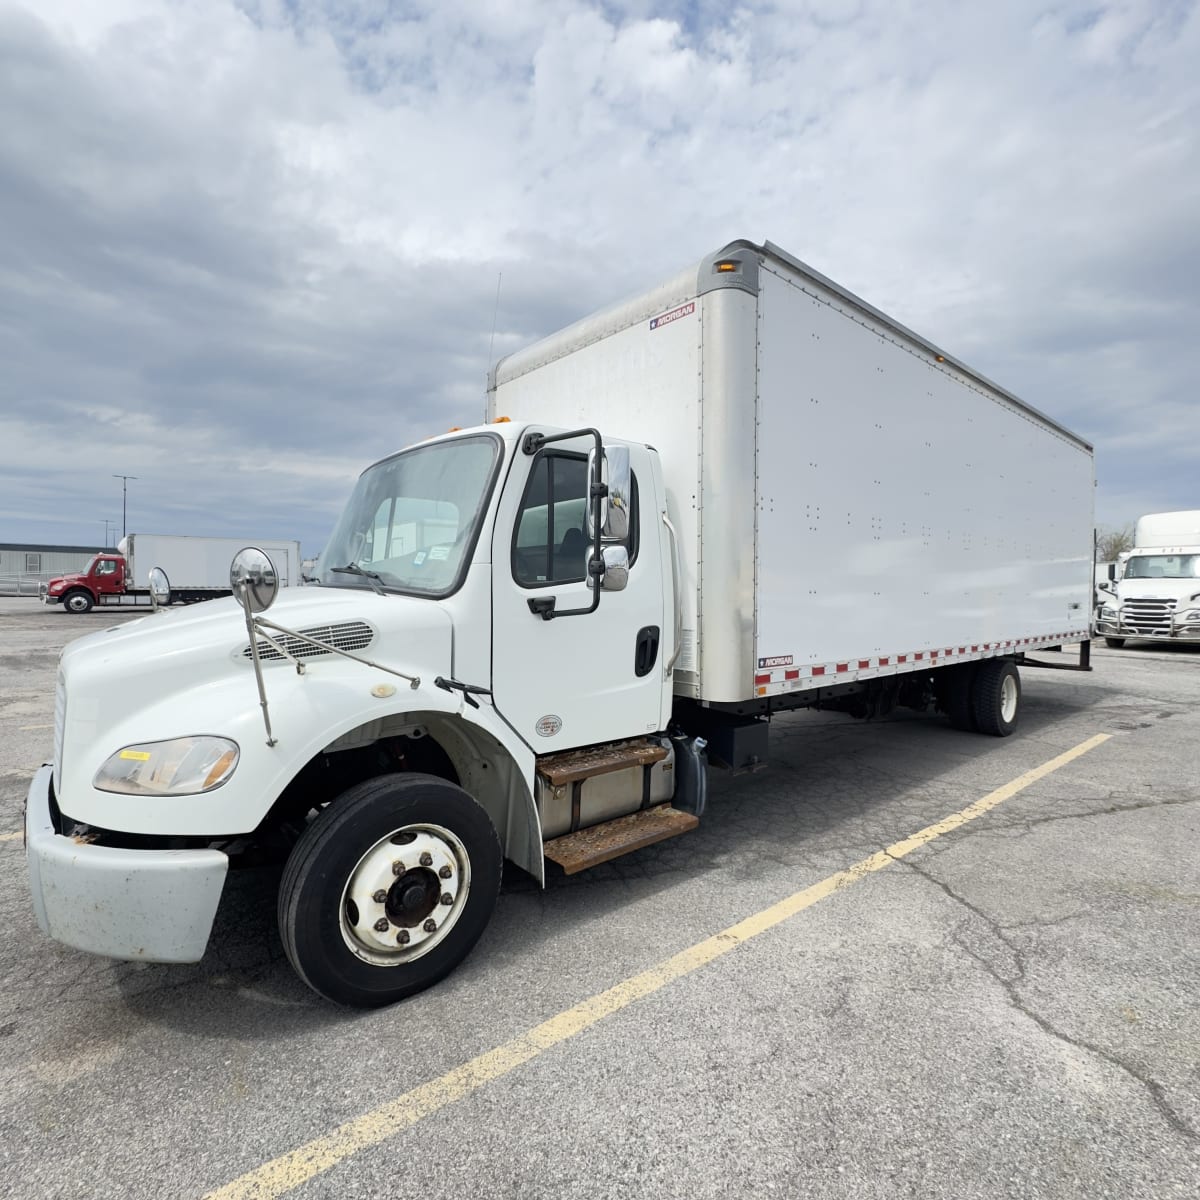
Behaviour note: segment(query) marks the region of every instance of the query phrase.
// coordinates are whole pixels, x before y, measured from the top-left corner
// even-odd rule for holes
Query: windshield
[[[1170,579],[1190,579],[1200,577],[1200,554],[1184,554],[1182,555],[1161,555],[1131,556],[1126,563],[1124,578],[1151,579],[1155,578]]]
[[[418,595],[445,596],[457,588],[489,497],[499,461],[501,442],[494,436],[483,434],[413,448],[368,468],[359,479],[320,562],[318,577],[322,585],[361,588],[375,585]]]

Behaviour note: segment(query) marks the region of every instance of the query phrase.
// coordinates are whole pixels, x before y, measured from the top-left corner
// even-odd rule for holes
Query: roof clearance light
[[[457,426],[449,427],[448,432],[456,432],[461,431],[461,427]]]
[[[733,272],[739,270],[741,264],[736,261],[732,260],[725,260],[715,263],[714,270],[719,273]]]
[[[499,416],[494,419],[492,423],[510,423],[511,419],[507,416]]]
[[[935,360],[940,363],[946,361],[943,355],[939,354],[935,356]]]

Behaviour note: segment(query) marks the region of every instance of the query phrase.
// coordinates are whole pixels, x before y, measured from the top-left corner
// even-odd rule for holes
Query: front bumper
[[[42,582],[39,586],[39,597],[42,604],[58,604],[61,600],[61,595],[50,595],[46,584]]]
[[[1118,617],[1114,619],[1096,619],[1095,626],[1096,633],[1101,636],[1188,643],[1200,642],[1200,624],[1172,624],[1168,629],[1154,629],[1140,628],[1127,625]]]
[[[51,765],[42,766],[34,776],[27,797],[25,823],[26,845],[33,906],[41,930],[64,945],[117,959],[169,962],[195,962],[204,955],[228,869],[228,856],[214,849],[162,850],[129,849],[89,845],[56,832],[51,806]]]

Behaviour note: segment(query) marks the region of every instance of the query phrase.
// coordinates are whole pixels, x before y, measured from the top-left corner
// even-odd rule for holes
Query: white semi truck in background
[[[641,296],[595,315],[499,363],[489,377],[488,423],[425,441],[377,462],[362,474],[319,562],[319,586],[277,593],[268,557],[247,549],[234,562],[238,597],[93,635],[67,647],[58,673],[53,761],[38,772],[28,793],[27,840],[34,904],[42,930],[70,946],[115,957],[189,962],[203,955],[229,866],[254,846],[287,854],[277,902],[282,945],[300,977],[331,1000],[365,1006],[389,1003],[435,983],[467,955],[493,912],[504,858],[541,880],[548,861],[571,873],[695,827],[705,811],[706,751],[734,768],[764,763],[771,715],[806,706],[877,718],[897,707],[943,710],[956,728],[1005,737],[1019,722],[1022,664],[1030,652],[1078,641],[1086,668],[1092,588],[1094,462],[1089,444],[770,243],[735,242]]]
[[[1200,644],[1200,509],[1144,515],[1136,522],[1133,546],[1100,586],[1102,596],[1095,627],[1109,647],[1120,648],[1132,639]]]
[[[92,558],[82,572],[52,579],[41,585],[40,594],[43,604],[61,604],[66,612],[77,614],[87,613],[95,606],[151,606],[150,573],[156,568],[165,573],[169,586],[165,603],[189,603],[230,596],[229,564],[233,555],[248,543],[243,539],[181,535],[130,533],[118,543],[117,552],[102,551]],[[271,555],[281,586],[299,583],[300,549],[299,541],[270,540],[256,542]]]

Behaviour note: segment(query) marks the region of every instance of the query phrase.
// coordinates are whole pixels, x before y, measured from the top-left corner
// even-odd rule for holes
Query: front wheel
[[[88,613],[93,607],[93,598],[89,593],[83,590],[75,590],[68,593],[63,600],[64,607],[70,612],[76,614]]]
[[[316,991],[334,1002],[361,1007],[385,1006],[422,990],[442,979],[465,958],[485,928],[496,905],[503,859],[497,833],[483,808],[461,788],[434,776],[393,774],[374,778],[352,787],[314,819],[296,844],[283,874],[278,899],[278,920],[285,951],[297,974]]]
[[[975,726],[980,733],[1003,737],[1013,734],[1017,724],[1021,695],[1020,676],[1016,664],[1007,659],[992,659],[981,663],[972,692],[972,703]]]
[[[1107,647],[1115,649],[1119,649],[1124,647],[1126,643],[1126,639],[1122,637],[1115,637],[1105,636],[1104,640]]]

